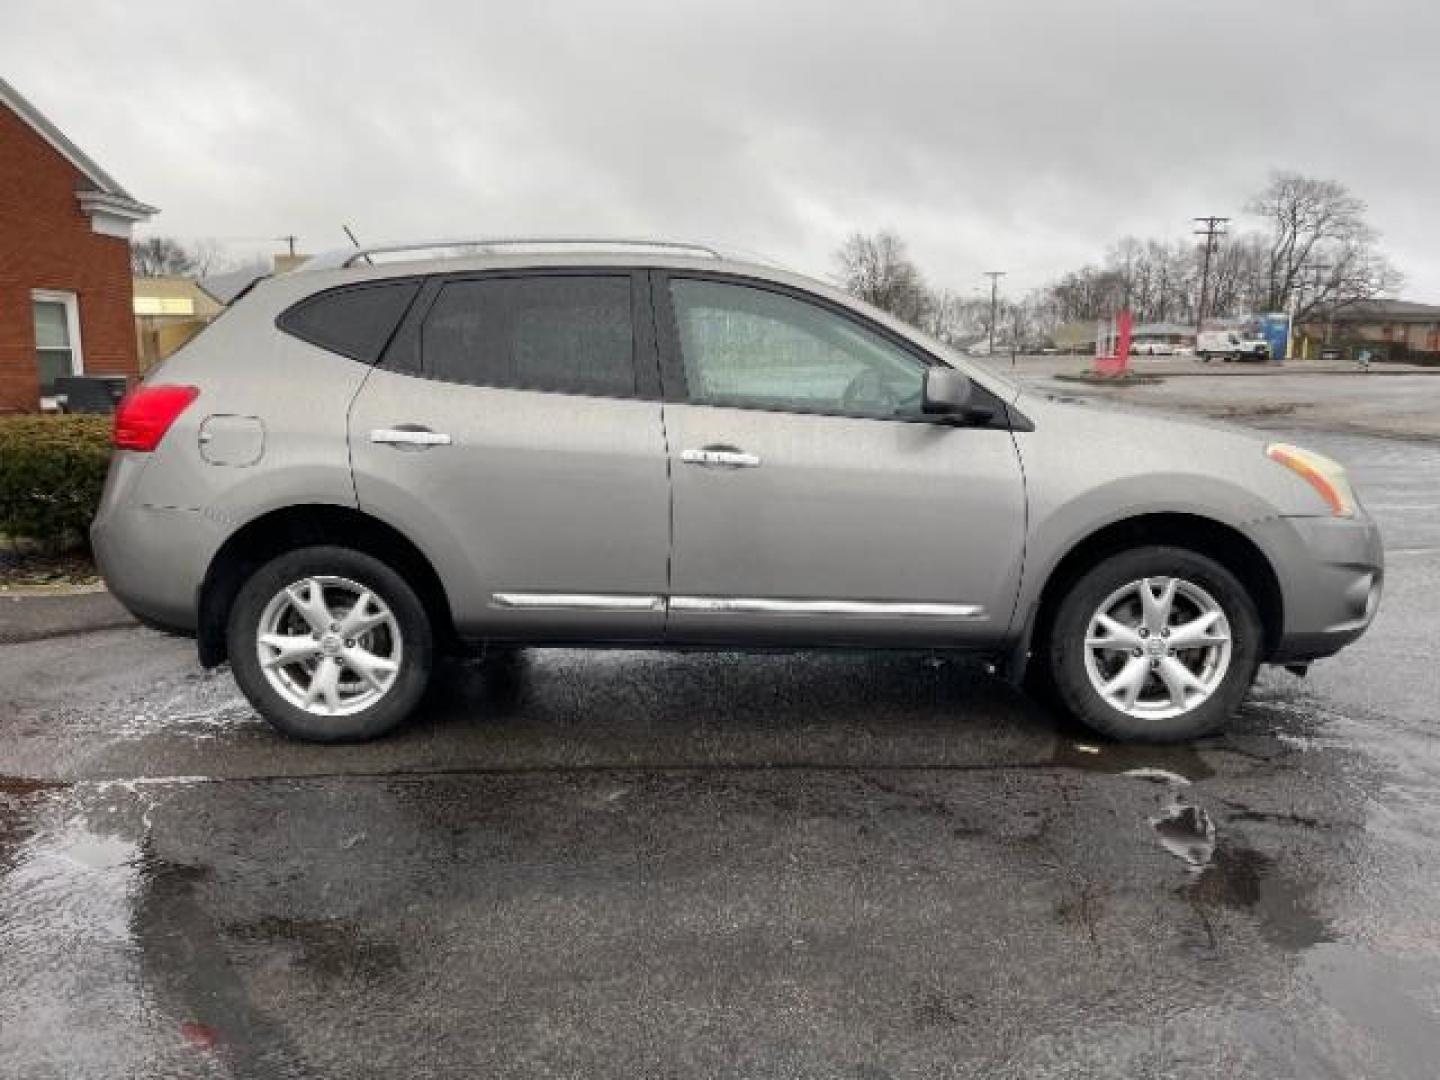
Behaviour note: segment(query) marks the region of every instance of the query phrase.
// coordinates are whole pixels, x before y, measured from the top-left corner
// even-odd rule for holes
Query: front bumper
[[[1377,525],[1363,514],[1353,518],[1321,517],[1289,517],[1272,519],[1256,526],[1256,538],[1269,556],[1279,582],[1284,615],[1282,630],[1267,660],[1277,663],[1299,663],[1331,655],[1358,639],[1372,623],[1382,597],[1384,570],[1383,546]]]

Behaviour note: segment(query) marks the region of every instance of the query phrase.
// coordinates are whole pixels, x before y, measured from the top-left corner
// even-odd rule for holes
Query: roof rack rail
[[[729,253],[717,246],[693,242],[637,237],[588,237],[582,236],[536,237],[505,236],[503,237],[459,238],[344,248],[318,254],[297,268],[301,272],[348,268],[362,261],[373,263],[375,255],[397,255],[430,251],[445,252],[441,257],[459,258],[477,254],[486,254],[497,248],[516,248],[583,247],[599,249],[647,249],[693,254],[716,259],[742,259],[757,262],[757,256]]]

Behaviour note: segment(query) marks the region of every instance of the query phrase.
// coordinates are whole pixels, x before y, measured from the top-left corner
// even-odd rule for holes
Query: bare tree
[[[240,264],[235,260],[219,241],[212,238],[207,238],[195,241],[190,245],[189,252],[194,262],[193,274],[197,277],[204,277],[217,273],[240,268]]]
[[[969,303],[957,293],[941,289],[930,294],[920,327],[933,337],[949,345],[962,345],[972,338],[974,330]]]
[[[251,265],[256,259],[236,260],[218,240],[206,238],[186,243],[172,237],[155,236],[131,242],[131,272],[140,277],[167,276],[186,276],[201,277]]]
[[[1365,204],[1339,183],[1309,178],[1294,172],[1277,172],[1247,209],[1266,220],[1267,229],[1225,237],[1213,253],[1208,308],[1213,315],[1236,317],[1267,311],[1287,311],[1293,304],[1300,320],[1397,290],[1401,277],[1378,248],[1376,232],[1365,222]],[[1167,242],[1126,237],[1111,246],[1102,266],[1085,266],[1036,291],[1027,303],[1044,316],[1033,321],[1052,329],[1061,323],[1102,319],[1128,307],[1141,322],[1192,321],[1201,262],[1196,246],[1185,239]]]
[[[1376,248],[1377,234],[1365,220],[1366,204],[1339,182],[1308,177],[1294,171],[1276,171],[1267,186],[1246,208],[1267,221],[1269,228],[1265,307],[1273,311],[1287,310],[1299,293],[1298,313],[1302,318],[1318,307],[1333,309],[1396,290],[1402,277]],[[1311,287],[1301,295],[1299,291],[1307,284]]]
[[[912,324],[920,326],[926,323],[932,299],[922,275],[907,253],[903,241],[893,232],[885,231],[872,236],[857,232],[851,235],[835,254],[845,288],[852,294]]]
[[[1024,333],[1018,335],[1027,343],[1037,343],[1051,339],[1063,320],[1060,316],[1059,309],[1049,289],[1034,289],[1024,300],[1021,305],[1024,310],[1021,320]]]
[[[1211,266],[1208,312],[1216,316],[1236,316],[1270,310],[1268,295],[1268,242],[1264,236],[1254,233],[1227,236],[1217,244]]]
[[[155,236],[131,242],[131,261],[132,271],[136,276],[147,277],[174,275],[188,275],[196,272],[198,259],[177,240],[163,236]]]

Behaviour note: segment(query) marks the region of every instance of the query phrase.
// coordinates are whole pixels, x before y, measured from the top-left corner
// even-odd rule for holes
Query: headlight
[[[1285,443],[1272,443],[1267,446],[1266,453],[1270,459],[1290,469],[1311,485],[1337,516],[1353,517],[1357,510],[1357,501],[1344,467],[1324,455]]]

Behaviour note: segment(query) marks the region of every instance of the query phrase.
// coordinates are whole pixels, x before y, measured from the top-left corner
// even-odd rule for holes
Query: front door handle
[[[754,468],[761,464],[760,458],[756,455],[728,447],[708,447],[701,449],[692,449],[683,451],[681,456],[684,463],[712,467],[737,468]]]
[[[373,429],[370,433],[370,439],[372,443],[405,447],[427,448],[432,446],[451,445],[453,440],[449,434],[433,431],[427,428],[401,426],[403,427]]]

